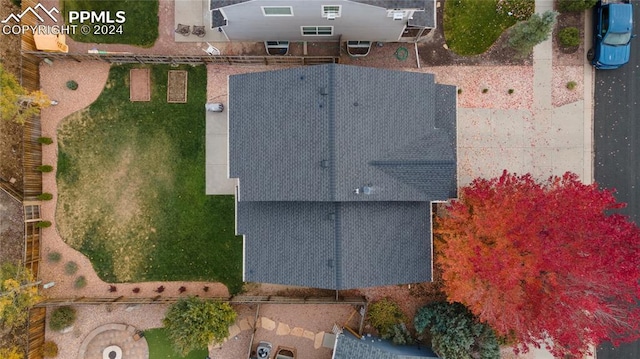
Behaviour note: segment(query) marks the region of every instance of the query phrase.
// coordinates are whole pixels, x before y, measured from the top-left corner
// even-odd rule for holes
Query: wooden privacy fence
[[[29,310],[28,335],[27,354],[29,359],[43,359],[43,354],[42,350],[45,339],[46,308],[42,307],[36,307]]]
[[[252,303],[265,304],[345,304],[364,305],[367,303],[365,297],[339,297],[336,301],[336,297],[315,297],[293,298],[277,296],[240,296],[222,297],[203,297],[203,299],[209,299],[218,300],[235,304],[248,304]],[[86,305],[109,304],[172,304],[185,297],[172,297],[159,295],[154,297],[127,297],[123,296],[117,297],[102,297],[104,298],[92,297],[60,298],[50,298],[36,305],[36,307],[62,306],[65,305]]]
[[[333,56],[244,56],[240,55],[232,56],[220,55],[216,56],[204,55],[150,55],[140,54],[118,53],[52,53],[29,50],[25,50],[25,42],[23,39],[23,54],[28,58],[34,57],[39,59],[60,60],[91,61],[100,61],[112,63],[167,64],[215,64],[238,65],[309,65],[329,63],[339,63],[339,57]]]

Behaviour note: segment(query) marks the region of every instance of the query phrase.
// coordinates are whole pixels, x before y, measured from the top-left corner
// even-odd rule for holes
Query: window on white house
[[[322,17],[327,18],[333,18],[340,17],[341,15],[341,5],[323,5],[322,8]]]
[[[333,34],[333,26],[303,26],[301,27],[302,35],[309,36],[332,36]]]
[[[263,15],[266,16],[293,16],[293,11],[291,6],[262,6]]]

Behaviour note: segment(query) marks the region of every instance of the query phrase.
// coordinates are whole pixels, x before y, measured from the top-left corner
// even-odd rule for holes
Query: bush
[[[73,80],[71,80],[66,82],[66,87],[71,90],[77,90],[78,86],[77,82]]]
[[[597,0],[558,0],[557,8],[561,12],[580,12],[592,8],[597,2]]]
[[[70,326],[75,322],[76,318],[76,311],[72,307],[66,306],[62,306],[64,307],[59,307],[54,310],[51,316],[49,324],[50,328],[55,331],[59,331]]]
[[[368,315],[368,319],[370,323],[384,339],[394,335],[394,326],[405,322],[407,319],[397,303],[396,303],[386,298],[372,304],[369,308]]]
[[[52,341],[45,341],[43,345],[43,356],[47,358],[53,358],[57,356],[58,354],[58,347],[56,343]]]
[[[234,323],[237,316],[236,312],[229,303],[201,299],[196,297],[191,297],[182,299],[170,306],[163,321],[167,336],[173,344],[174,350],[184,356],[193,349],[199,349],[205,347],[209,344],[222,343],[229,335],[229,326]]]
[[[61,253],[57,252],[54,251],[47,254],[47,260],[50,262],[54,263],[58,263],[61,259],[62,258]]]
[[[24,359],[24,355],[23,354],[22,349],[16,346],[13,346],[5,348],[0,348],[0,358],[5,359]]]
[[[522,55],[529,55],[532,51],[534,46],[548,39],[556,19],[557,13],[553,11],[547,11],[541,15],[536,13],[531,16],[529,20],[517,23],[510,32],[509,37],[508,44]]]
[[[36,166],[36,170],[40,171],[41,172],[51,172],[53,171],[53,167],[50,165],[41,165],[37,167]]]
[[[570,90],[574,90],[577,86],[577,83],[574,81],[569,81],[568,83],[567,81],[566,88]]]
[[[484,88],[482,91],[483,94],[485,94],[489,92],[489,89],[488,88]]]
[[[42,144],[48,145],[53,143],[53,140],[49,137],[39,137],[38,140],[39,143]]]
[[[77,263],[73,262],[74,261],[70,261],[66,263],[65,268],[65,273],[68,275],[73,275],[78,271],[78,267]]]
[[[508,92],[509,95],[513,94],[515,92],[514,89],[509,89]]]
[[[431,336],[433,349],[443,358],[499,358],[499,345],[494,331],[487,325],[479,322],[477,318],[462,304],[456,303],[437,302],[428,305],[420,309],[413,320],[418,333],[423,333],[427,328]]]
[[[458,94],[462,94],[463,90],[460,88],[458,88],[457,91]]]
[[[12,0],[12,3],[19,8],[21,8],[21,0]]]
[[[85,277],[84,276],[81,276],[77,277],[74,283],[74,288],[79,289],[86,287],[87,283],[87,281]]]
[[[53,224],[49,221],[45,221],[40,221],[36,223],[36,227],[39,228],[47,228],[51,226]]]
[[[565,27],[559,31],[558,35],[558,39],[561,46],[566,47],[574,47],[579,46],[581,41],[579,29],[575,27]]]
[[[37,196],[38,201],[39,200],[51,200],[53,197],[51,193],[43,193]]]
[[[405,324],[406,323],[400,323],[394,325],[389,331],[382,336],[383,339],[391,340],[393,344],[398,345],[411,345],[414,341],[412,337]]]

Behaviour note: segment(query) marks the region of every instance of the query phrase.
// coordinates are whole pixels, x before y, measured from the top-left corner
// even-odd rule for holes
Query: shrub
[[[55,331],[59,331],[70,326],[75,322],[76,318],[76,311],[71,307],[67,306],[63,306],[55,309],[52,314],[50,320],[49,324],[51,329]]]
[[[49,221],[45,221],[40,221],[36,223],[36,227],[41,228],[47,228],[51,226],[53,224]]]
[[[488,88],[484,88],[482,91],[483,95],[484,94],[488,93],[489,89]]]
[[[577,83],[574,81],[569,81],[568,83],[567,81],[566,88],[570,90],[574,90],[577,86]]]
[[[185,291],[187,290],[186,287],[182,286],[181,287],[180,286],[178,290],[180,294],[181,293],[187,292]]]
[[[87,283],[87,281],[85,277],[84,276],[81,276],[77,277],[74,283],[74,288],[79,289],[86,287]]]
[[[581,41],[579,29],[575,27],[565,27],[559,31],[558,36],[559,41],[561,46],[566,47],[574,47],[579,46]]]
[[[458,94],[462,94],[462,89],[460,88],[458,88],[457,91]]]
[[[48,145],[53,143],[53,140],[49,137],[40,137],[39,136],[38,141],[41,144]]]
[[[49,252],[47,255],[47,260],[50,262],[54,263],[58,263],[61,259],[62,258],[61,253],[57,252],[53,251],[55,252]]]
[[[36,170],[40,171],[41,172],[51,172],[53,171],[53,167],[50,165],[41,165],[37,167],[36,166]]]
[[[203,289],[204,292],[208,292],[209,291],[209,287],[208,286],[204,286]]]
[[[235,321],[237,314],[230,304],[222,302],[210,300],[205,300],[195,297],[180,299],[180,300],[168,308],[166,316],[163,320],[163,324],[166,330],[167,336],[172,343],[176,352],[184,356],[191,350],[204,347],[211,343],[222,343],[229,335],[229,326]]]
[[[43,345],[43,356],[47,358],[53,358],[57,356],[58,354],[58,347],[56,343],[52,341],[45,341]]]
[[[70,80],[66,82],[66,87],[71,90],[77,90],[78,86],[78,84],[77,82],[73,80]]]
[[[394,334],[394,326],[405,322],[407,318],[401,310],[397,303],[396,303],[386,298],[372,304],[369,308],[368,319],[372,326],[379,332],[382,337],[392,337]]]
[[[164,286],[161,286],[159,287],[155,290],[154,291],[158,293],[162,293],[164,290],[165,289]]]
[[[117,291],[117,287],[113,285],[109,285],[109,287],[108,291],[112,293],[116,292]]]
[[[535,0],[498,0],[496,7],[497,12],[504,15],[512,16],[518,20],[521,21],[527,20],[534,12]]]
[[[65,273],[68,275],[73,275],[78,271],[78,267],[77,263],[73,262],[74,261],[70,261],[65,264]]]
[[[514,89],[509,89],[508,92],[509,95],[513,94],[515,92]]]
[[[534,46],[548,39],[556,19],[557,13],[553,11],[547,11],[541,15],[536,13],[531,16],[529,20],[517,23],[511,30],[509,36],[508,44],[522,55],[529,55],[532,51]]]
[[[24,355],[23,354],[22,349],[16,346],[12,346],[10,347],[0,348],[0,358],[5,359],[24,359]]]
[[[561,12],[580,12],[592,8],[597,2],[597,0],[558,0],[557,8]]]
[[[19,8],[21,8],[21,0],[12,0],[12,3]]]
[[[132,292],[137,294],[138,293],[140,292],[140,288],[138,287],[136,287],[132,289]]]
[[[418,333],[423,333],[427,328],[431,336],[433,349],[443,358],[499,358],[499,345],[494,331],[487,325],[479,322],[477,318],[463,305],[459,303],[436,302],[421,308],[414,319],[415,327]]]
[[[400,323],[394,325],[389,331],[382,336],[383,339],[391,340],[393,344],[398,345],[408,345],[413,344],[414,341],[412,337],[405,324],[406,323]]]
[[[39,194],[37,197],[38,200],[51,200],[53,197],[51,193],[41,193],[43,194]]]

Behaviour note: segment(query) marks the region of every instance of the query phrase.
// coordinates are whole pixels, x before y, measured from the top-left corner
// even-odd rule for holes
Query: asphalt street
[[[595,79],[594,120],[595,164],[595,180],[604,188],[615,188],[617,192],[617,199],[628,204],[627,208],[623,209],[622,213],[631,216],[636,223],[640,224],[640,126],[638,117],[640,113],[640,78],[640,37],[632,40],[630,63],[616,70],[602,70],[596,71]],[[640,1],[634,1],[634,27],[637,33],[640,20]]]
[[[630,62],[620,69],[596,71],[595,79],[594,112],[594,135],[595,157],[594,174],[596,182],[603,188],[613,188],[617,190],[616,197],[619,202],[627,203],[627,207],[620,211],[640,225],[640,152],[640,99],[640,36],[632,40]],[[640,359],[640,340],[633,343],[623,345],[615,349],[609,344],[601,346],[597,352],[597,359]],[[634,8],[634,30],[638,35],[640,20],[640,1],[632,1]]]

